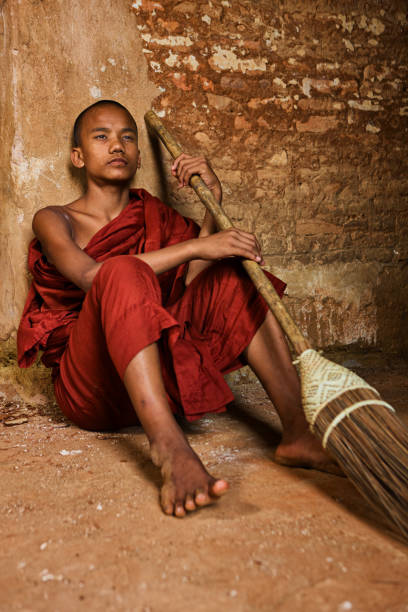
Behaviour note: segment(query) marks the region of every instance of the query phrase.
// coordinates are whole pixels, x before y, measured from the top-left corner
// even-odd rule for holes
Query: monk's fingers
[[[257,241],[255,236],[251,234],[241,232],[239,233],[232,233],[228,236],[227,241],[231,251],[230,255],[240,256],[248,259],[252,259],[259,262],[263,262],[263,258]]]
[[[179,181],[179,185],[182,186],[188,185],[191,178],[194,174],[200,175],[204,178],[207,177],[207,179],[214,174],[207,160],[203,156],[198,157],[188,156],[185,154],[181,154],[175,161],[172,166],[172,174],[177,177]]]
[[[181,155],[174,159],[173,164],[172,162],[171,170],[173,174],[176,174],[179,166],[183,161],[184,160],[189,158],[189,156],[187,154],[183,153]]]
[[[203,176],[206,171],[206,166],[205,161],[193,159],[185,162],[179,166],[178,176],[179,182],[184,185],[188,185],[190,180],[193,175],[199,175]]]
[[[184,168],[188,165],[190,165],[196,163],[196,160],[202,158],[195,158],[191,156],[184,153],[181,154],[181,155],[176,158],[173,162],[171,167],[172,173],[176,174],[178,175],[182,170]]]
[[[231,238],[233,240],[237,240],[245,242],[249,245],[252,245],[260,251],[260,246],[256,236],[252,233],[233,227],[218,233],[227,238]]]

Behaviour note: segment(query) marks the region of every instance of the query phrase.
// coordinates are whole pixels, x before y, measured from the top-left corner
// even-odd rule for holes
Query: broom
[[[313,349],[293,320],[259,265],[252,260],[243,260],[242,264],[256,287],[276,317],[298,356],[294,363],[298,365],[301,383],[303,409],[311,430],[338,463],[363,496],[397,526],[404,537],[408,540],[408,430],[397,417],[393,408],[381,398],[379,393],[359,376],[347,369],[326,359]],[[228,229],[233,225],[199,175],[193,175],[189,181],[200,199],[212,214],[220,230]],[[174,159],[182,153],[181,147],[166,129],[154,111],[148,111],[145,115],[145,122],[159,137]]]

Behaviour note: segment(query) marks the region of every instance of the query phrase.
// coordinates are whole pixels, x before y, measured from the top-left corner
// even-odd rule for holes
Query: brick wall
[[[224,183],[225,208],[238,226],[255,231],[261,240],[268,267],[288,281],[287,302],[291,311],[313,342],[321,346],[356,345],[398,351],[406,347],[407,260],[408,254],[407,174],[406,169],[408,101],[407,82],[408,63],[406,2],[316,2],[221,0],[192,2],[136,0],[132,5],[149,73],[161,93],[152,105],[189,152],[205,152]],[[169,198],[184,213],[200,217],[199,205],[184,193],[177,193],[171,181],[168,186]]]

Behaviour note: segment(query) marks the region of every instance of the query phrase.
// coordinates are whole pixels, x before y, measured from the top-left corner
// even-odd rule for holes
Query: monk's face
[[[114,105],[102,105],[90,109],[83,118],[80,130],[80,144],[72,150],[71,157],[73,164],[77,167],[86,169],[88,180],[101,184],[105,182],[113,183],[130,182],[135,174],[140,164],[140,153],[138,148],[137,127],[131,115],[123,109]]]

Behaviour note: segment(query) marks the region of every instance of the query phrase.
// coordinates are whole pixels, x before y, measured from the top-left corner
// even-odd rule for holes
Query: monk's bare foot
[[[318,440],[308,430],[296,437],[284,436],[275,453],[274,458],[275,462],[285,466],[313,469],[334,474],[341,476],[346,476],[340,467],[325,451]]]
[[[229,486],[225,480],[213,478],[206,470],[198,457],[185,440],[151,444],[151,454],[154,464],[160,467],[163,478],[163,484],[161,490],[161,507],[166,514],[184,518],[187,512],[195,511],[199,508],[213,503],[226,492]]]

